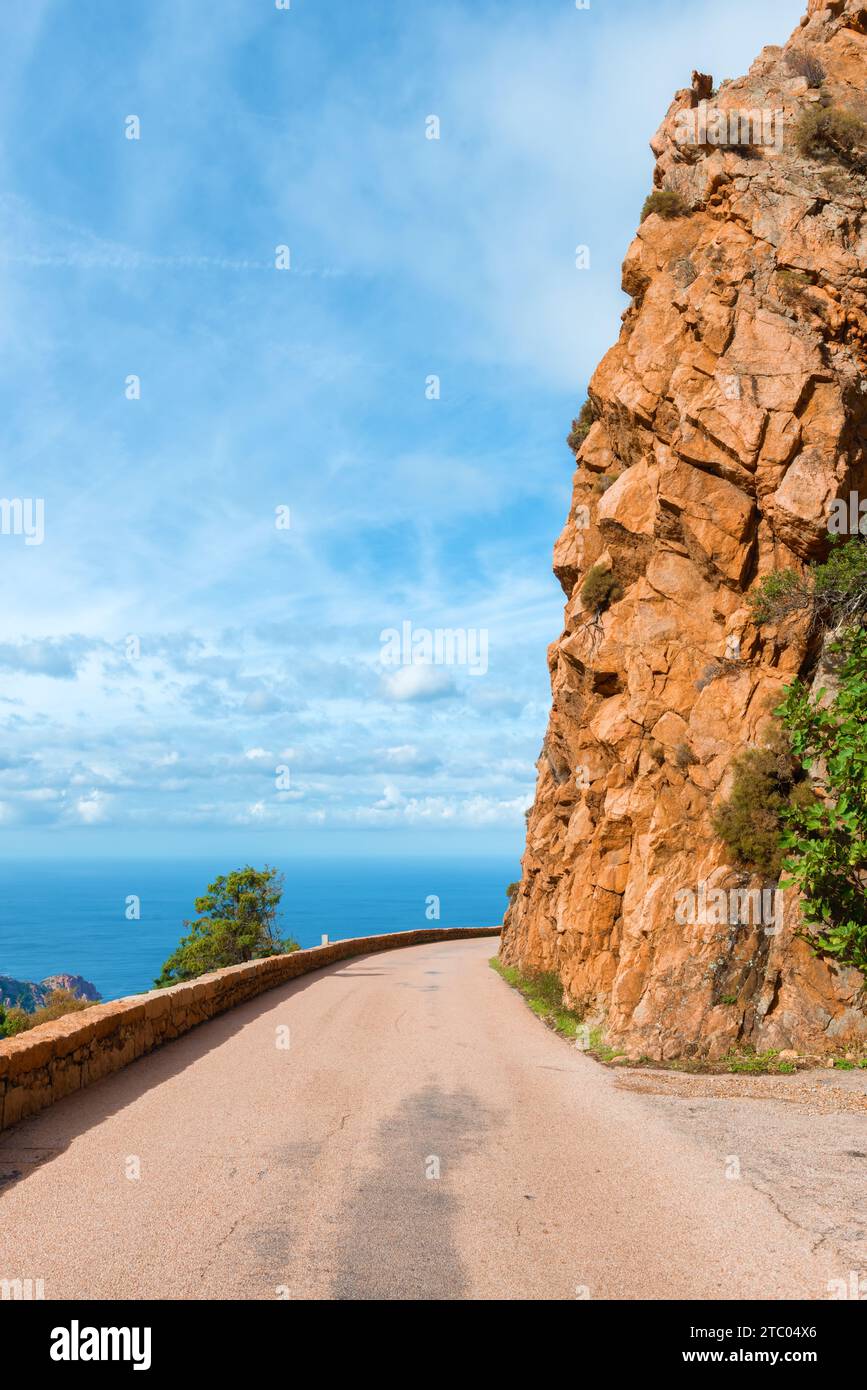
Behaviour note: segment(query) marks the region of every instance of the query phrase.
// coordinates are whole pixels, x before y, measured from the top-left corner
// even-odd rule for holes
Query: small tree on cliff
[[[276,924],[277,911],[282,895],[284,877],[268,866],[261,870],[248,867],[217,878],[195,902],[198,919],[183,923],[189,930],[171,956],[167,959],[155,984],[161,988],[192,979],[211,971],[299,949],[297,942],[279,937]]]

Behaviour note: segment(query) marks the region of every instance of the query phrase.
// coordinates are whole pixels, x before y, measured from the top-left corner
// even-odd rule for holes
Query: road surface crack
[[[211,1256],[201,1270],[199,1278],[204,1279],[205,1275],[212,1266],[217,1258],[222,1248],[231,1237],[243,1218],[237,1217],[227,1232],[218,1242],[214,1248]]]

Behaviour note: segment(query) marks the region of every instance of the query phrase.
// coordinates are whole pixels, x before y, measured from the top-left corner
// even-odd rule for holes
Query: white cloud
[[[90,825],[98,823],[105,819],[107,808],[107,799],[103,793],[95,789],[85,796],[78,799],[75,804],[76,813],[81,821],[85,824]]]
[[[398,701],[429,701],[447,698],[454,693],[455,688],[449,673],[441,668],[428,665],[409,665],[400,667],[393,673],[384,678],[383,685],[386,692],[391,699]]]
[[[413,745],[404,745],[383,750],[386,762],[400,766],[411,766],[419,760],[419,750]]]

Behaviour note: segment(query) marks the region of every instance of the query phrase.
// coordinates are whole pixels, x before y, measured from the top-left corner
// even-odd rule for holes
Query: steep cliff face
[[[529,824],[521,886],[506,916],[501,955],[527,969],[559,970],[571,1001],[604,1023],[608,1038],[633,1056],[719,1055],[735,1042],[824,1053],[867,1039],[862,975],[816,958],[795,935],[798,903],[786,893],[783,920],[717,923],[701,910],[682,921],[683,890],[764,888],[737,869],[711,827],[714,808],[730,789],[733,758],[764,737],[784,684],[816,661],[803,625],[756,629],[744,596],[766,572],[824,556],[832,501],[867,488],[867,179],[860,168],[800,154],[793,133],[804,110],[843,107],[867,117],[867,5],[854,0],[815,1],[786,48],[766,47],[745,78],[726,84],[702,106],[711,84],[697,73],[692,88],[678,93],[654,141],[655,187],[679,193],[689,211],[675,219],[647,216],[625,258],[622,286],[632,298],[618,342],[600,364],[589,387],[595,422],[577,454],[572,510],[555,548],[554,568],[567,596],[564,633],[549,651],[553,702]],[[605,612],[587,610],[580,589],[594,565],[610,571],[619,587]],[[731,112],[764,111],[763,143],[731,144]],[[798,55],[820,62],[825,78],[797,75]]]

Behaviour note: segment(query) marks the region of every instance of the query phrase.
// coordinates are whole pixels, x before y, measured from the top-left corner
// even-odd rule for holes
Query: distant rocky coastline
[[[68,990],[77,998],[97,1003],[102,997],[94,985],[90,982],[77,975],[61,973],[47,977],[40,982],[24,981],[0,974],[0,1007],[11,1008],[20,1008],[28,1012],[32,1012],[46,1004],[49,996],[54,990]]]

